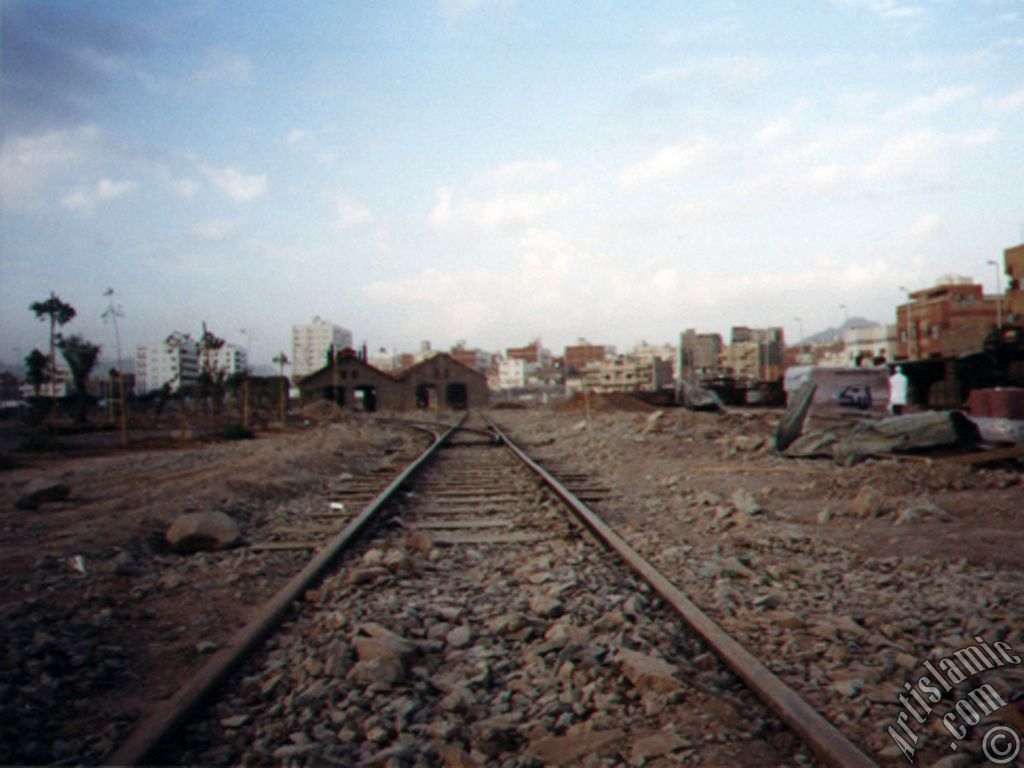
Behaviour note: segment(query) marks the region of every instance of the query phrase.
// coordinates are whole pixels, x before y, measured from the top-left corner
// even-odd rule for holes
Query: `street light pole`
[[[988,260],[988,264],[995,267],[996,275],[996,279],[997,293],[996,297],[997,301],[997,328],[1002,328],[1002,297],[1001,274],[998,262],[994,260]]]

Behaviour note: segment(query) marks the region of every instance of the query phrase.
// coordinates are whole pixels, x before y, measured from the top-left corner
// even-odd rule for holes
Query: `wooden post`
[[[124,377],[124,373],[119,371],[118,374],[120,401],[120,414],[122,438],[122,443],[123,447],[128,447],[127,416],[127,412],[126,391]]]
[[[280,404],[280,419],[282,427],[284,427],[286,422],[286,415],[287,393],[288,388],[287,385],[287,380],[282,376],[281,381]]]
[[[242,383],[242,409],[243,427],[247,429],[249,425],[248,404],[248,386],[249,382],[247,376]]]

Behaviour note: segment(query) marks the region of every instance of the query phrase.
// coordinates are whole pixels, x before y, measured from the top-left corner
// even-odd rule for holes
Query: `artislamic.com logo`
[[[912,764],[917,749],[918,733],[946,694],[960,695],[965,681],[998,667],[1021,664],[1021,659],[1007,643],[998,641],[989,645],[981,636],[975,636],[975,645],[968,645],[935,662],[928,658],[921,666],[924,672],[913,682],[907,682],[897,698],[903,708],[887,730],[891,738]],[[979,684],[951,704],[941,717],[941,722],[951,737],[950,748],[955,751],[977,725],[1008,704],[990,683]],[[1003,765],[1015,760],[1020,750],[1020,738],[1017,732],[1005,725],[995,725],[986,732],[982,740],[983,755],[993,763]]]

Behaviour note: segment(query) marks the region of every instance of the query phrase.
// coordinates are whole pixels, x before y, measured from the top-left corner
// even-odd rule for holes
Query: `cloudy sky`
[[[216,333],[251,349],[257,364],[290,347],[290,326],[319,314],[350,329],[372,348],[413,349],[423,338],[444,349],[459,339],[492,351],[540,337],[555,351],[578,337],[619,345],[675,341],[685,327],[726,333],[732,324],[783,325],[789,338],[842,322],[845,313],[890,321],[902,287],[925,287],[943,273],[968,274],[994,291],[996,272],[986,262],[1024,239],[1024,0],[782,0],[773,3],[502,0],[237,0],[0,0],[3,39],[0,78],[0,359],[14,360],[46,344],[46,328],[27,309],[52,290],[80,312],[68,329],[114,349],[113,329],[101,320],[109,287],[123,310],[123,348],[208,324]]]

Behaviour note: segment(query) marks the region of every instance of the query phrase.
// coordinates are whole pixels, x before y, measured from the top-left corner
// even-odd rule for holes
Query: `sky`
[[[79,312],[64,332],[84,334],[114,358],[115,334],[103,311],[114,301],[124,356],[177,330],[198,336],[203,322],[262,364],[290,348],[291,326],[320,315],[349,330],[371,349],[416,350],[423,339],[444,350],[459,340],[493,352],[540,338],[555,353],[579,338],[627,349],[640,340],[675,343],[685,328],[726,334],[732,325],[781,325],[791,340],[857,316],[890,323],[904,294],[949,273],[970,276],[994,292],[1003,250],[1024,241],[1024,0],[780,0],[762,3],[714,1],[362,0],[0,0],[0,360],[16,361],[48,343],[47,328],[28,308],[54,292]]]

